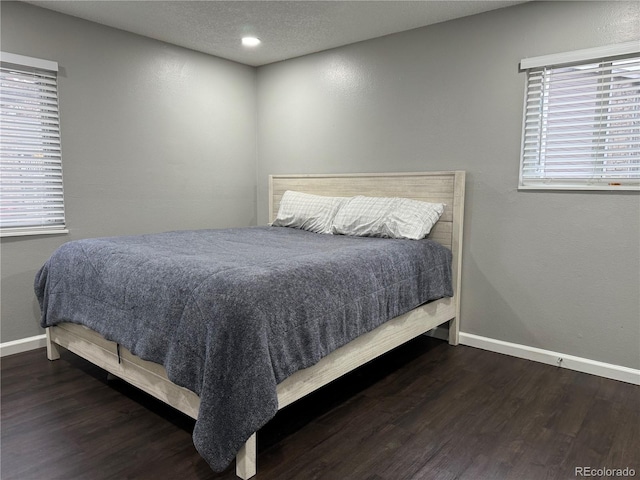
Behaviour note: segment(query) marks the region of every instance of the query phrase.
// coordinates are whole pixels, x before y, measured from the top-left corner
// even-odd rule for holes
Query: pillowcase
[[[272,224],[274,226],[299,228],[305,230],[317,233],[332,234],[332,223],[337,211],[347,198],[345,197],[331,197],[315,195],[294,191],[287,190],[283,195],[279,207],[278,213],[275,220]]]
[[[350,198],[344,202],[334,218],[333,227],[333,233],[337,234],[405,239],[422,239],[427,235],[443,213],[445,205],[440,203],[431,203],[403,198],[369,197],[357,196]]]

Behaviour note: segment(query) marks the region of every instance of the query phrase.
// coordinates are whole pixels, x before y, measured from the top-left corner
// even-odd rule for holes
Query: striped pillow
[[[349,199],[343,203],[335,216],[333,223],[333,233],[337,234],[405,239],[421,239],[427,236],[444,211],[444,204],[438,203],[431,203],[403,198],[369,197],[357,196]]]
[[[294,191],[287,190],[284,194],[281,200],[278,213],[276,218],[272,225],[275,226],[297,228],[317,233],[332,234],[332,223],[335,215],[339,208],[347,198],[343,197],[331,197],[315,195]]]

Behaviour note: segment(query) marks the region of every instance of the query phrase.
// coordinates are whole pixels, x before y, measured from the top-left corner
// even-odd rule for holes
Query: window
[[[526,70],[527,78],[524,112],[519,189],[555,189],[640,190],[640,41],[628,43],[522,60],[521,68]]]
[[[63,196],[62,171],[57,85],[57,63],[39,59],[1,52],[0,61],[0,230],[1,236],[8,236],[66,232]]]

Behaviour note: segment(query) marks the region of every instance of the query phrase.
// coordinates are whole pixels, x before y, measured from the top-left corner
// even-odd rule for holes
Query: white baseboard
[[[460,344],[543,363],[608,378],[633,384],[640,385],[640,370],[622,366],[611,364],[551,351],[489,338],[467,333],[460,332],[459,337]]]
[[[8,342],[0,343],[0,357],[24,352],[44,347],[46,347],[46,334],[35,336]]]

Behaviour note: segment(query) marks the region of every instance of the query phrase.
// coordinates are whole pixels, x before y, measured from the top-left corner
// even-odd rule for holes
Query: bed
[[[399,197],[446,204],[444,212],[429,234],[430,239],[450,249],[453,295],[425,303],[370,330],[320,358],[311,365],[279,380],[275,386],[276,410],[286,406],[384,353],[436,327],[448,323],[449,344],[458,344],[460,292],[460,277],[464,204],[464,189],[465,173],[461,171],[443,172],[327,175],[273,175],[269,177],[269,220],[275,219],[284,191],[291,190],[325,196],[350,197],[356,195],[379,197]],[[63,322],[47,328],[47,356],[51,361],[59,358],[58,346],[65,348],[146,392],[195,419],[199,418],[202,398],[192,391],[169,380],[167,371],[161,364],[141,359],[119,343],[109,340],[85,326],[75,323]],[[256,474],[256,434],[254,430],[236,454],[236,474],[245,480]]]

